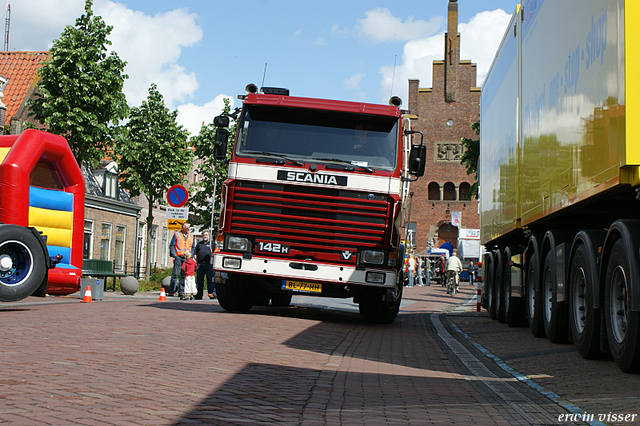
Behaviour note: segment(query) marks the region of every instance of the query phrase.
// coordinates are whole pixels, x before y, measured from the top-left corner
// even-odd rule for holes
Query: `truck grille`
[[[233,206],[231,206],[231,233],[255,237],[256,247],[258,242],[277,243],[290,246],[289,253],[277,256],[312,259],[351,264],[355,263],[357,248],[382,247],[385,235],[387,218],[389,217],[389,197],[385,195],[337,189],[240,181],[236,181],[233,190]],[[350,252],[353,256],[340,256],[344,252]]]

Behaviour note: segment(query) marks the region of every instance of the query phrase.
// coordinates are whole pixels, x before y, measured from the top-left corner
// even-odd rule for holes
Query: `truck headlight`
[[[251,243],[250,243],[249,239],[241,237],[229,236],[227,242],[227,249],[229,250],[246,252],[250,252]]]
[[[385,273],[376,272],[372,272],[370,271],[366,273],[365,277],[365,281],[368,283],[379,284],[383,284],[385,283],[386,275]]]
[[[365,264],[374,265],[383,265],[385,258],[385,252],[381,251],[369,250],[364,250],[361,255],[361,263]]]
[[[225,268],[236,269],[240,269],[241,265],[241,259],[237,258],[224,257],[222,262],[222,266]]]

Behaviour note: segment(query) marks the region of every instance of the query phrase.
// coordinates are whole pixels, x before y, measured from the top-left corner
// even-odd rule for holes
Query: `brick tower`
[[[432,88],[419,88],[419,79],[409,79],[409,116],[413,129],[423,132],[427,153],[425,175],[409,187],[412,193],[410,221],[415,223],[417,230],[417,253],[431,247],[438,247],[447,240],[456,248],[459,229],[452,225],[452,213],[461,212],[461,228],[477,229],[479,225],[478,204],[475,198],[468,200],[467,195],[475,177],[467,175],[466,170],[459,162],[462,151],[461,137],[478,138],[470,126],[479,119],[480,88],[476,87],[476,65],[469,60],[460,60],[460,36],[458,32],[458,0],[449,0],[448,9],[447,31],[444,37],[444,61],[433,61]],[[419,136],[415,136],[413,142],[419,142]]]

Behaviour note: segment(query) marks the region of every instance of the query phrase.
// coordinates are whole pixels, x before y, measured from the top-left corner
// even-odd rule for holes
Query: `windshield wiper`
[[[299,166],[304,166],[304,163],[298,160],[288,158],[286,155],[273,153],[264,151],[242,151],[241,154],[259,155],[264,156],[281,158],[284,161],[275,161],[274,164],[285,164],[287,161],[295,164]]]
[[[366,171],[372,174],[374,170],[366,166],[362,166],[354,164],[349,161],[344,160],[340,159],[326,158],[312,158],[313,160],[329,162],[334,162],[342,164],[346,164],[350,167],[346,167],[345,170],[350,171],[354,170],[357,168]]]

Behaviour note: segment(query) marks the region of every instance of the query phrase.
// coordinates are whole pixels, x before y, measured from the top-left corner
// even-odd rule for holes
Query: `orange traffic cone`
[[[86,289],[82,302],[92,302],[91,289],[90,285],[87,285]]]
[[[161,291],[160,296],[158,301],[166,301],[166,295],[164,287],[161,287]]]

